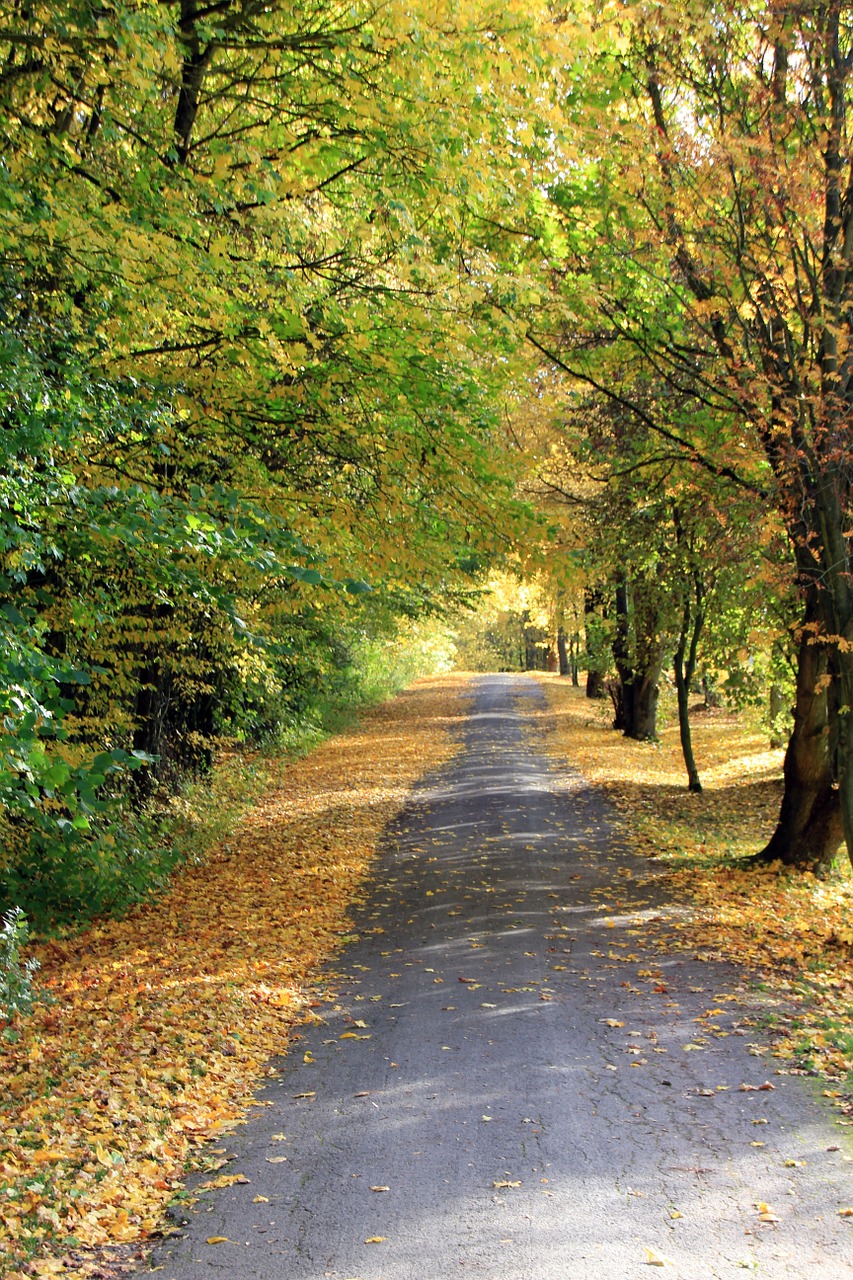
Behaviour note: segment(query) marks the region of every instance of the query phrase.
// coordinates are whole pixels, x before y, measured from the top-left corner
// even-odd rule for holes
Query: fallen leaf
[[[259,1194],[253,1197],[253,1203],[269,1203],[269,1198],[265,1196]]]
[[[519,1188],[522,1184],[522,1181],[496,1180],[492,1184],[495,1189]]]
[[[284,1156],[275,1156],[271,1157],[266,1157],[266,1162],[275,1164],[280,1163],[288,1162],[288,1157]]]
[[[390,1191],[390,1187],[382,1185],[375,1185],[370,1187],[370,1190],[374,1192],[386,1192]]]
[[[364,1244],[372,1244],[385,1242],[387,1238],[382,1236],[372,1236],[365,1239]]]
[[[213,1245],[228,1242],[230,1242],[229,1238],[224,1236],[212,1236],[207,1238],[207,1245]]]

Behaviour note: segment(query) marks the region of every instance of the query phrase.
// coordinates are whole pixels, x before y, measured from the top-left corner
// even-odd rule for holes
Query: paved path
[[[644,916],[661,909],[649,864],[622,849],[608,805],[577,778],[562,776],[523,739],[523,710],[542,695],[527,677],[479,677],[462,755],[429,781],[390,835],[356,942],[345,953],[337,1001],[277,1065],[280,1073],[259,1096],[264,1105],[229,1141],[229,1172],[246,1174],[250,1183],[200,1197],[183,1238],[167,1243],[153,1259],[165,1280],[251,1279],[306,1280],[641,1280],[662,1256],[671,1277],[729,1280],[750,1273],[773,1280],[853,1280],[853,1219],[839,1217],[838,1209],[853,1202],[853,1166],[836,1147],[846,1136],[816,1101],[814,1081],[774,1073],[776,1063],[749,1050],[761,1037],[741,1003],[724,999],[738,988],[738,974],[723,966],[649,952],[636,930]],[[780,1221],[760,1221],[760,1202]]]

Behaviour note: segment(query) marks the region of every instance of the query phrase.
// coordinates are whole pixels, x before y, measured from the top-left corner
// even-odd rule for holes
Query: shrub
[[[13,907],[3,916],[3,924],[0,930],[0,1017],[11,1022],[19,1015],[27,1015],[38,997],[32,985],[33,975],[39,967],[38,961],[34,959],[22,961],[20,953],[29,938],[29,928],[26,917],[20,907]]]

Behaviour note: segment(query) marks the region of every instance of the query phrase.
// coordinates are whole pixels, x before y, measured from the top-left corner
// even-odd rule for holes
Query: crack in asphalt
[[[471,1276],[486,1280],[641,1280],[660,1257],[673,1278],[731,1280],[748,1272],[772,1280],[853,1280],[853,1222],[837,1212],[853,1201],[853,1172],[832,1119],[804,1079],[779,1073],[750,1040],[755,1006],[737,969],[681,953],[660,955],[644,935],[649,922],[687,912],[686,904],[667,902],[653,865],[629,851],[614,813],[603,796],[538,754],[524,736],[524,708],[538,706],[542,691],[525,676],[477,677],[460,755],[426,781],[388,832],[370,892],[334,979],[334,1002],[275,1065],[278,1074],[259,1095],[268,1105],[235,1134],[233,1168],[250,1180],[199,1199],[184,1237],[164,1243],[151,1260],[168,1280],[200,1280],[214,1272],[275,1280],[432,1280]],[[287,1162],[269,1164],[271,1133],[285,1129]],[[778,1222],[761,1222],[759,1204],[767,1204]],[[207,1246],[214,1234],[230,1243]]]

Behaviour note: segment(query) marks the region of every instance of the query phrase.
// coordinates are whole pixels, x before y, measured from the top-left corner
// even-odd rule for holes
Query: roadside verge
[[[420,680],[400,697],[362,713],[358,727],[323,743],[304,759],[281,764],[272,786],[244,816],[238,828],[201,863],[176,876],[169,893],[118,921],[102,922],[77,937],[41,946],[39,984],[51,1001],[37,1006],[15,1043],[4,1043],[0,1067],[0,1273],[19,1275],[97,1275],[103,1259],[86,1251],[150,1236],[190,1168],[200,1168],[201,1144],[219,1129],[243,1117],[270,1055],[282,1053],[293,1025],[311,1014],[310,975],[337,950],[383,829],[403,805],[415,781],[456,753],[455,729],[464,711],[465,677]]]
[[[842,1112],[841,1125],[853,1126],[853,1030],[850,1023],[853,992],[853,875],[844,861],[828,880],[772,866],[749,865],[747,859],[765,843],[774,826],[780,799],[781,753],[766,749],[766,740],[731,715],[698,716],[694,736],[705,793],[697,797],[687,791],[675,727],[664,731],[659,744],[632,742],[610,729],[607,704],[591,702],[559,676],[536,675],[547,696],[547,710],[533,716],[546,752],[556,761],[576,767],[592,785],[603,787],[623,817],[626,835],[638,853],[651,858],[676,899],[690,902],[690,911],[668,921],[657,942],[662,948],[690,948],[697,956],[726,960],[747,968],[765,992],[765,1022],[772,1055],[790,1063],[790,1071],[825,1079],[825,1093]]]

